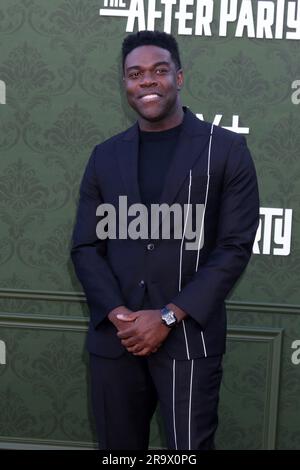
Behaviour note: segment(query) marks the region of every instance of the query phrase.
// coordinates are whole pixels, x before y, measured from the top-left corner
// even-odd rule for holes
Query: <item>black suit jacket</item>
[[[120,195],[128,196],[128,205],[141,202],[138,184],[138,124],[95,147],[89,160],[81,183],[79,204],[73,236],[72,257],[76,272],[85,292],[91,315],[86,347],[92,353],[109,357],[117,357],[125,351],[116,334],[116,329],[106,316],[116,306],[124,305],[135,311],[142,307],[146,287],[152,309],[159,309],[171,301],[188,314],[188,318],[171,332],[162,347],[170,356],[179,359],[193,358],[221,354],[225,351],[226,323],[225,299],[249,261],[259,219],[259,200],[255,169],[244,137],[214,125],[211,144],[209,188],[207,193],[207,173],[211,124],[201,121],[187,109],[175,154],[162,191],[160,203],[185,205],[190,192],[190,204],[201,204],[207,200],[204,222],[204,245],[201,250],[197,272],[195,271],[197,251],[185,249],[183,244],[181,274],[181,287],[179,291],[180,239],[143,240],[119,239],[99,240],[96,234],[96,226],[100,219],[96,215],[97,207],[103,203],[110,203],[117,209]],[[147,248],[150,241],[155,245],[151,251]]]

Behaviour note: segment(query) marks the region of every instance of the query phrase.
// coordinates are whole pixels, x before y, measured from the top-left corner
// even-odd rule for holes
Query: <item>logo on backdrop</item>
[[[232,131],[239,134],[245,134],[245,135],[249,134],[249,128],[247,127],[243,127],[239,125],[239,115],[233,115],[232,118],[232,122],[231,126],[220,126],[226,129]],[[220,114],[216,114],[214,118],[213,123],[215,125],[221,125],[221,121],[224,115]],[[205,120],[203,114],[196,114],[196,115],[201,121]]]
[[[0,340],[0,365],[5,365],[6,363],[6,346],[4,341]]]
[[[266,1],[260,0],[193,0],[102,0],[103,7],[99,10],[100,16],[119,17],[127,18],[126,32],[132,32],[136,29],[141,30],[149,30],[162,29],[168,33],[176,33],[180,35],[213,36],[227,37],[229,30],[233,31],[235,37],[244,37],[262,39],[283,39],[300,40],[300,0],[270,0]],[[217,31],[212,32],[212,26],[217,24]]]
[[[272,208],[268,208],[260,207],[260,220],[253,247],[253,254],[259,254],[281,256],[286,256],[290,255],[292,226],[292,209]]]
[[[294,105],[296,105],[300,104],[300,80],[296,80],[292,82],[291,88],[296,91],[292,92],[291,100]]]
[[[0,104],[6,104],[6,85],[4,81],[0,80]]]

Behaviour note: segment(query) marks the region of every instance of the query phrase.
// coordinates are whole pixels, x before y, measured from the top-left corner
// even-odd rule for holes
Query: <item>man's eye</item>
[[[156,73],[160,75],[162,74],[166,74],[168,71],[168,70],[164,68],[160,68],[156,70]]]
[[[137,72],[133,72],[129,74],[129,78],[134,78],[132,79],[137,78],[139,77],[141,73],[138,71]]]

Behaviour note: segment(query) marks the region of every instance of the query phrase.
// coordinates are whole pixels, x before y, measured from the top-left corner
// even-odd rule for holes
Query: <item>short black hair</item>
[[[170,52],[172,59],[175,64],[177,70],[182,68],[179,52],[178,45],[176,39],[170,34],[164,32],[156,31],[141,31],[128,35],[124,40],[122,46],[122,65],[124,70],[125,61],[128,54],[133,50],[138,47],[148,45],[156,46],[167,50]]]

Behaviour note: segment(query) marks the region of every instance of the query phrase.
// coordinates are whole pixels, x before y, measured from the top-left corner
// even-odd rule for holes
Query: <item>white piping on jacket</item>
[[[207,171],[207,178],[206,191],[204,208],[202,216],[201,226],[197,252],[197,259],[196,263],[195,272],[197,272],[199,260],[200,250],[200,246],[203,232],[204,222],[205,215],[208,197],[210,181],[210,171],[211,151],[213,128],[214,124],[212,124],[209,142],[208,158]]]
[[[207,171],[207,179],[205,199],[204,208],[202,215],[201,225],[199,238],[198,242],[197,253],[197,257],[196,261],[195,272],[197,272],[199,263],[200,250],[200,246],[203,233],[204,226],[204,222],[206,210],[209,191],[210,181],[211,150],[212,146],[213,129],[214,125],[213,123],[211,126],[209,142],[208,154]],[[189,177],[188,202],[188,207],[187,209],[184,227],[180,248],[179,276],[179,292],[181,291],[182,277],[182,259],[183,255],[182,252],[186,229],[190,206],[190,202],[192,181],[192,171],[190,168]],[[184,334],[187,354],[188,361],[190,358],[188,342],[184,320],[182,320]],[[202,343],[205,357],[207,357],[207,353],[204,336],[203,332],[201,332]]]
[[[182,277],[182,254],[183,246],[185,235],[187,224],[190,206],[191,187],[192,185],[192,170],[190,170],[189,177],[189,181],[188,202],[188,206],[185,220],[183,233],[181,241],[180,249],[180,253],[179,274],[179,292],[181,291]],[[186,333],[185,322],[186,321],[182,320],[183,329],[184,333],[186,347],[187,357],[189,361],[191,359],[190,358],[188,342]]]
[[[209,144],[208,156],[207,173],[207,180],[206,191],[204,208],[202,216],[201,228],[200,233],[198,244],[197,257],[195,271],[196,273],[198,269],[200,250],[200,245],[203,231],[205,214],[206,212],[207,203],[209,191],[210,179],[210,172],[211,154],[212,140],[213,132],[213,128],[214,124],[212,124],[211,128]],[[201,335],[204,353],[204,356],[207,357],[207,353],[203,330],[202,332],[201,330]]]
[[[212,123],[210,135],[208,154],[207,175],[207,179],[205,199],[204,209],[202,215],[201,226],[197,250],[197,256],[195,272],[197,272],[199,261],[200,247],[203,231],[204,221],[208,197],[210,180],[210,171],[211,153],[213,130],[214,123],[213,125]],[[178,290],[181,291],[182,277],[182,252],[186,229],[190,206],[190,202],[192,181],[192,171],[190,168],[189,177],[188,202],[188,207],[185,220],[183,233],[180,248],[179,277],[179,283]],[[192,398],[193,372],[194,362],[192,358],[191,365],[189,400],[188,434],[189,450],[191,450],[191,420]],[[176,360],[173,358],[173,421],[174,435],[175,447],[177,451],[177,436],[176,429],[175,406],[175,370]],[[184,320],[182,320],[185,341],[188,361],[190,358],[188,342]],[[204,353],[204,356],[207,357],[207,352],[203,333],[201,330],[201,335]]]

